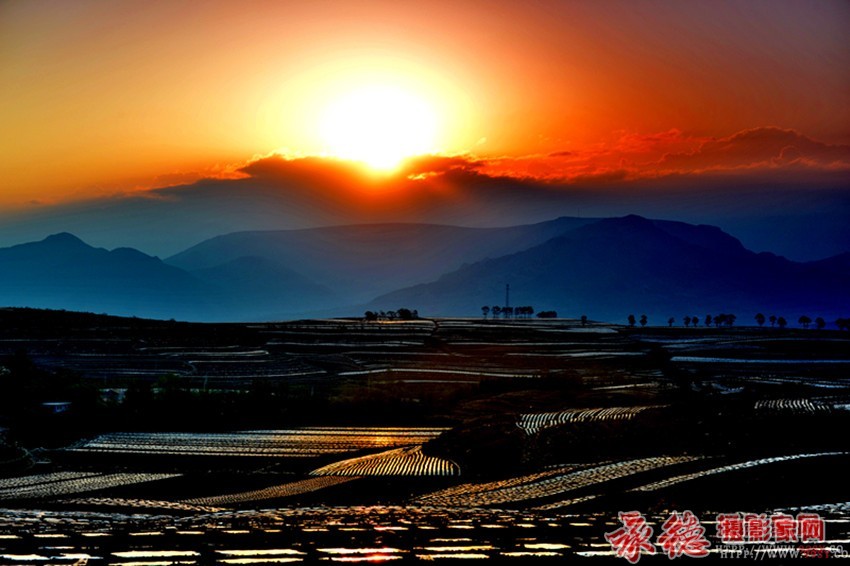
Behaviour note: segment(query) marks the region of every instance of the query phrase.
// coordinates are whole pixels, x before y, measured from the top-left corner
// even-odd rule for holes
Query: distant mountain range
[[[513,303],[574,317],[584,314],[595,320],[624,321],[627,314],[648,314],[653,325],[668,319],[732,311],[747,325],[756,312],[781,315],[793,323],[802,314],[829,320],[850,315],[850,253],[811,263],[794,262],[768,253],[756,254],[744,248],[738,240],[715,227],[631,217],[605,219],[560,218],[549,222],[505,228],[471,228],[422,224],[382,224],[228,234],[207,240],[163,261],[126,247],[110,251],[90,246],[69,233],[58,234],[41,241],[0,249],[0,306],[24,306],[203,321],[237,321],[362,314],[365,309],[384,310],[413,307],[425,315],[481,315],[481,305],[502,305],[506,283],[511,285]]]
[[[594,221],[594,219],[560,218],[549,222],[505,228],[466,228],[453,226],[422,224],[381,224],[344,226],[298,230],[243,232],[212,238],[169,258],[165,261],[195,274],[241,258],[254,257],[281,268],[293,269],[310,280],[337,293],[339,301],[345,304],[355,304],[369,301],[382,294],[412,285],[435,280],[441,275],[471,263],[525,250]]]
[[[480,305],[500,304],[505,283],[510,281],[515,303],[555,309],[571,316],[587,314],[591,319],[621,321],[629,314],[649,314],[654,324],[664,323],[671,315],[680,321],[684,316],[703,316],[707,313],[736,313],[743,324],[749,324],[756,312],[781,315],[795,322],[800,315],[823,316],[830,321],[850,309],[850,263],[845,255],[813,263],[798,263],[767,253],[756,254],[745,249],[736,239],[713,227],[628,217],[602,220],[571,231],[522,252],[480,262],[446,274],[437,281],[407,288],[377,298],[373,304],[415,304],[425,312],[437,314],[474,313]]]
[[[129,248],[119,248],[112,251],[91,247],[71,234],[61,233],[49,237],[41,241],[0,249],[0,305],[74,310],[121,315],[133,315],[157,318],[193,318],[206,309],[213,308],[219,298],[207,284],[179,268],[165,264],[160,260]]]

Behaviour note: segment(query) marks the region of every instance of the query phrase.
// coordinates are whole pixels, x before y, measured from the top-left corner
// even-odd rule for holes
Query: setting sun
[[[433,152],[437,133],[437,116],[432,106],[424,99],[403,89],[387,86],[372,86],[347,93],[332,102],[324,111],[320,125],[320,134],[327,153],[336,157],[362,162],[375,170],[386,171],[395,169],[406,157]]]

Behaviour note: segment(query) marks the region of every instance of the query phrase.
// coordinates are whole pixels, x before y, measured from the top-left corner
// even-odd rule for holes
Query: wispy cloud
[[[614,140],[583,149],[558,151],[542,156],[537,155],[489,160],[479,170],[486,174],[532,179],[568,185],[593,183],[597,184],[723,172],[746,174],[750,178],[761,176],[768,181],[784,170],[807,170],[813,174],[845,170],[850,174],[850,146],[824,143],[792,130],[773,127],[760,127],[742,131],[723,138],[707,138],[690,135],[678,129],[649,134],[620,131]]]
[[[779,168],[796,167],[806,167],[814,170],[821,169],[850,169],[850,145],[836,145],[820,142],[793,130],[770,127],[762,127],[742,131],[728,137],[706,140],[695,151],[666,154],[659,165],[673,171],[702,172],[712,170],[763,169],[767,171]]]
[[[198,171],[175,171],[156,177],[149,186],[166,188],[151,191],[149,196],[162,198],[174,186],[184,186],[199,182],[246,179],[271,181],[289,191],[308,190],[328,198],[345,198],[346,194],[380,186],[387,193],[414,188],[422,190],[451,188],[462,192],[464,183],[478,184],[498,180],[556,187],[587,186],[618,188],[624,183],[648,180],[672,180],[678,182],[684,177],[696,178],[707,174],[716,175],[720,173],[744,175],[751,180],[761,177],[766,183],[785,172],[804,171],[816,176],[846,171],[850,183],[850,146],[821,142],[794,130],[768,126],[749,129],[719,138],[700,137],[676,128],[650,133],[615,131],[610,139],[587,147],[521,156],[480,157],[473,154],[451,155],[426,155],[410,158],[392,175],[374,175],[359,164],[329,157],[276,154],[257,155],[243,163],[219,165]],[[129,192],[138,196],[138,190]]]

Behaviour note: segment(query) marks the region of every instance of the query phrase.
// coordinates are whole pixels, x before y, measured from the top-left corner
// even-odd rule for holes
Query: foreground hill
[[[511,284],[515,304],[528,304],[573,316],[584,313],[598,320],[624,320],[629,313],[650,315],[652,324],[662,324],[672,315],[678,320],[687,315],[703,318],[706,313],[736,313],[748,325],[756,312],[784,316],[793,324],[801,314],[833,320],[850,306],[850,271],[840,259],[806,264],[793,262],[769,253],[756,254],[745,249],[738,241],[716,228],[628,217],[599,221],[573,230],[526,251],[465,266],[432,283],[415,286],[377,298],[373,305],[415,304],[420,311],[438,314],[480,314],[480,305],[500,304],[506,282]]]

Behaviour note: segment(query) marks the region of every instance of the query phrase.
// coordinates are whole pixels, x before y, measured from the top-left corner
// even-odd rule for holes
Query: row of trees
[[[682,320],[684,327],[699,327],[701,323],[706,327],[733,327],[737,319],[737,315],[730,313],[721,313],[716,315],[706,314],[705,317],[686,315]],[[484,305],[481,309],[484,319],[491,315],[493,319],[530,318],[535,312],[534,308],[530,306],[511,307],[491,306]],[[753,318],[761,328],[769,320],[771,327],[785,328],[789,325],[785,317],[773,315],[768,317],[761,313],[757,313]],[[797,320],[801,327],[808,329],[813,324],[819,330],[825,328],[827,322],[821,317],[816,317],[813,321],[808,315],[803,315]],[[627,319],[630,327],[635,327],[638,323],[643,327],[647,326],[648,318],[646,314],[642,314],[639,319],[633,314],[629,314]],[[850,318],[840,318],[835,321],[836,326],[841,330],[850,330]],[[557,318],[557,311],[542,311],[537,313],[537,318]],[[669,327],[673,327],[676,323],[675,317],[670,317],[667,321]],[[586,315],[581,316],[582,325],[586,325],[588,320]],[[391,317],[395,311],[391,311],[385,315]],[[367,321],[371,313],[367,311]],[[413,318],[418,318],[415,310]],[[401,308],[399,312],[404,311],[411,312]],[[382,310],[381,319],[385,316]]]
[[[785,318],[780,316],[772,315],[768,317],[761,313],[757,313],[754,318],[760,327],[764,325],[766,321],[770,321],[771,327],[778,326],[783,329],[788,324]],[[808,329],[813,323],[818,330],[825,328],[827,322],[821,317],[816,317],[813,321],[808,315],[803,315],[799,317],[798,322],[802,327]],[[844,330],[850,327],[850,319],[843,319],[839,318],[836,322],[836,326],[840,329]]]
[[[737,319],[735,314],[720,313],[720,314],[712,316],[710,313],[706,315],[702,322],[705,327],[711,327],[712,325],[716,327],[725,326],[730,327],[734,325]],[[683,319],[683,323],[685,327],[699,327],[701,320],[699,316],[685,316]],[[674,317],[670,317],[668,320],[668,326],[672,327],[676,321]]]
[[[364,314],[365,321],[370,322],[382,320],[415,320],[419,319],[419,312],[415,309],[413,310],[405,308],[401,308],[396,311],[366,311]]]
[[[492,313],[492,318],[495,319],[499,318],[500,316],[505,319],[516,318],[529,318],[535,313],[535,309],[531,306],[523,306],[513,307],[507,306],[503,307],[499,306],[481,306],[482,313],[485,319]]]
[[[684,327],[698,327],[702,321],[705,327],[719,327],[723,326],[730,327],[734,325],[737,319],[735,314],[720,313],[716,315],[706,314],[703,320],[698,316],[686,316],[682,319]],[[785,328],[789,322],[782,316],[771,315],[767,317],[762,313],[757,313],[753,318],[761,328],[769,320],[771,327]],[[826,328],[826,321],[821,317],[816,317],[813,321],[808,315],[801,315],[798,320],[800,326],[807,329],[813,325],[819,330]],[[638,321],[643,328],[648,324],[647,314],[642,315],[639,320],[631,313],[628,317],[629,326],[634,327]],[[836,326],[841,330],[850,330],[850,318],[840,318],[835,321]],[[677,322],[673,316],[667,320],[669,328]]]

